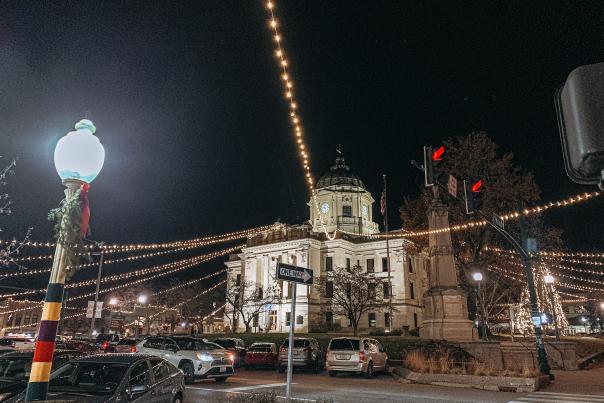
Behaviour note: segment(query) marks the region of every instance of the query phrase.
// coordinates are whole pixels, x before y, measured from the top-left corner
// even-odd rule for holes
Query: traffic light
[[[479,209],[480,197],[479,197],[482,190],[483,182],[481,178],[477,180],[464,180],[464,196],[465,200],[466,214],[473,214],[476,209]]]
[[[424,163],[425,185],[426,187],[430,187],[434,185],[436,179],[437,180],[441,173],[436,169],[442,160],[445,152],[445,148],[443,145],[436,150],[434,152],[432,146],[424,146]]]
[[[579,67],[573,70],[569,75],[566,81],[557,91],[555,97],[555,103],[566,171],[571,180],[581,184],[601,184],[604,174],[604,63],[598,63]]]

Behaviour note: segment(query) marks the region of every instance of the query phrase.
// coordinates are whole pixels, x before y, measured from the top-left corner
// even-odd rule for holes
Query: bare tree
[[[229,282],[227,287],[226,294],[227,305],[232,309],[232,316],[233,330],[236,331],[236,321],[240,317],[246,329],[246,334],[251,332],[253,320],[268,310],[270,305],[274,302],[276,295],[275,287],[273,286],[265,289],[259,284],[251,280],[232,278]]]
[[[353,328],[354,335],[357,335],[359,323],[363,315],[369,312],[386,308],[389,304],[383,288],[383,279],[375,277],[374,274],[364,272],[361,266],[356,265],[350,268],[345,268],[337,267],[332,272],[328,272],[327,276],[318,281],[322,295],[331,299],[332,311],[334,314],[344,316],[348,318]]]

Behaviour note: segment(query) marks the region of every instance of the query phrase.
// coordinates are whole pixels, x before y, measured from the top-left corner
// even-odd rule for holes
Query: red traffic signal
[[[481,192],[482,188],[483,182],[482,180],[477,180],[471,187],[471,191],[475,193],[477,193]]]
[[[441,147],[434,151],[432,155],[432,160],[435,161],[441,161],[445,152],[445,148],[446,147],[442,146]]]

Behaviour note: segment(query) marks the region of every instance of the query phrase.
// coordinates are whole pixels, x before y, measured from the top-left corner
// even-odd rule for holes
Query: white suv
[[[182,370],[185,376],[185,381],[188,385],[196,379],[203,378],[212,378],[218,382],[224,382],[226,379],[234,374],[232,353],[214,343],[209,342],[204,339],[182,336],[167,337],[163,336],[153,336],[147,338],[139,343],[135,348],[138,353],[148,354],[160,357],[168,361]]]

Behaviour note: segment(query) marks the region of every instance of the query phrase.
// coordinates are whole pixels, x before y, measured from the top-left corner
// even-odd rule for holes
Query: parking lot
[[[407,384],[397,382],[388,374],[377,374],[371,379],[364,379],[358,376],[342,375],[331,377],[325,372],[314,374],[302,372],[294,372],[293,379],[293,397],[306,401],[312,402],[322,399],[330,399],[336,402],[419,402],[507,402],[515,400],[527,394],[485,391],[472,389],[449,388],[438,386]],[[234,376],[228,379],[227,383],[219,384],[211,380],[201,380],[187,386],[185,394],[185,402],[217,402],[231,395],[273,391],[279,396],[285,396],[286,375],[272,370],[247,370],[238,368]]]

